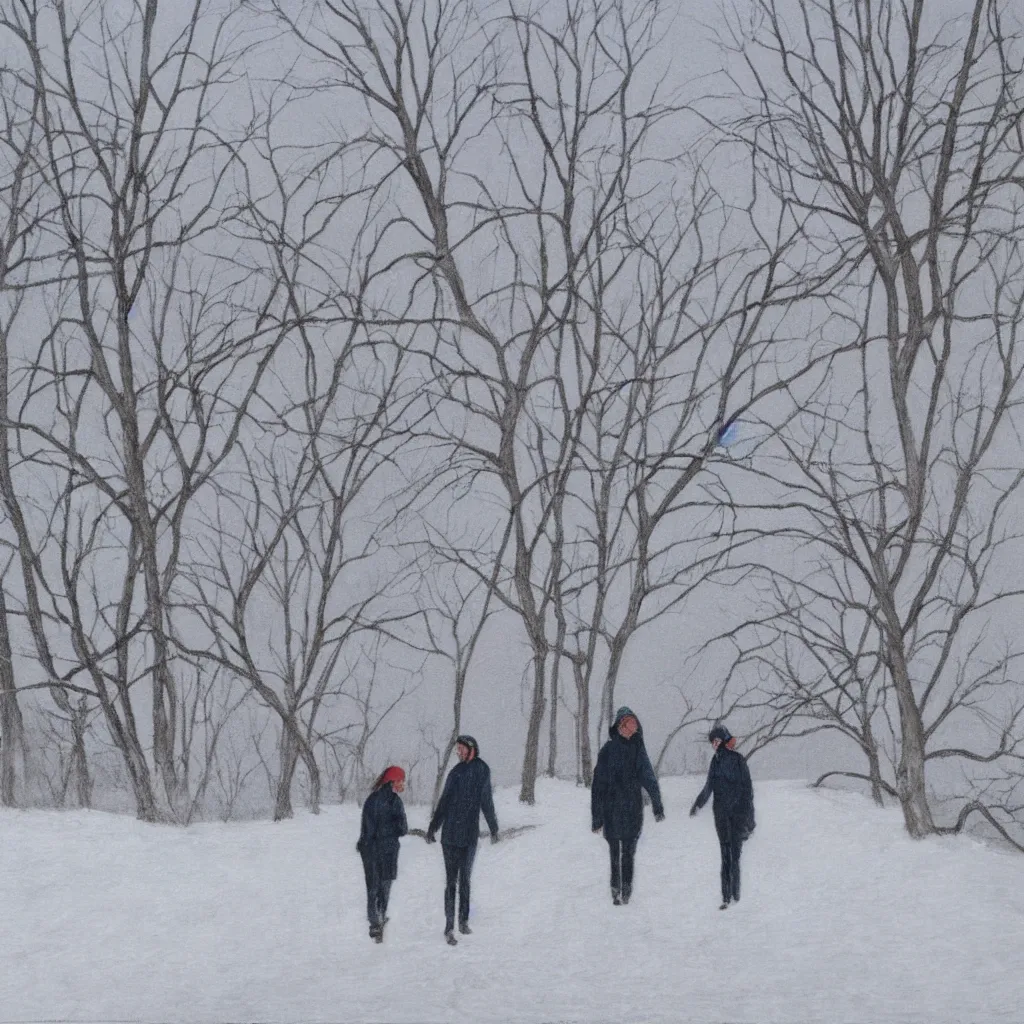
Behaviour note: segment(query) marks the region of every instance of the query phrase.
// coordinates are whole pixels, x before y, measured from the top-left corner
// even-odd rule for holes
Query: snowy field
[[[441,847],[405,838],[383,946],[367,938],[356,808],[329,809],[319,817],[301,814],[292,822],[195,826],[185,831],[98,813],[3,812],[0,816],[0,1020],[7,1021],[490,1021],[1024,1021],[1024,859],[963,838],[912,842],[901,833],[898,810],[878,810],[859,794],[808,791],[800,782],[756,782],[758,830],[745,848],[743,901],[719,913],[718,855],[710,807],[693,821],[685,814],[701,780],[675,778],[664,782],[667,819],[657,826],[648,814],[638,853],[635,895],[629,907],[613,908],[608,892],[606,843],[589,832],[589,794],[566,783],[541,783],[536,808],[519,806],[511,789],[496,794],[501,827],[530,823],[540,826],[494,847],[482,842],[474,874],[473,933],[451,949],[443,942]],[[424,826],[425,809],[409,808],[410,825]]]

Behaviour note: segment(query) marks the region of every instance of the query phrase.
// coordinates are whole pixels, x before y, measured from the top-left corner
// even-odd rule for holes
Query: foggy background
[[[911,833],[976,821],[1018,837],[1021,749],[1020,416],[1024,298],[1020,9],[1010,2],[829,5],[806,0],[691,7],[628,0],[480,3],[457,0],[236,0],[79,2],[3,0],[0,189],[0,403],[3,577],[0,691],[4,803],[112,808],[155,821],[290,815],[297,806],[361,798],[386,764],[405,765],[414,801],[434,799],[458,732],[474,734],[498,785],[516,785],[530,803],[537,774],[587,782],[612,711],[630,705],[661,775],[704,771],[707,727],[724,716],[758,778],[832,778],[901,803]]]

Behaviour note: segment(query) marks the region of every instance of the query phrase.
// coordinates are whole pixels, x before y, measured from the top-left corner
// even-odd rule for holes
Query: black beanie
[[[456,745],[463,745],[471,750],[474,758],[479,757],[479,747],[477,742],[473,736],[463,734],[458,736],[456,739]]]
[[[716,739],[720,740],[723,745],[728,743],[733,738],[728,729],[722,723],[716,723],[709,732],[708,737],[709,744]]]

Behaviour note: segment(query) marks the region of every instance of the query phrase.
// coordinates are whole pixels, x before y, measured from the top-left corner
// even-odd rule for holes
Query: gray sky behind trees
[[[76,267],[94,286],[94,319],[114,367],[118,338],[136,355],[140,381],[139,423],[156,426],[155,459],[164,461],[147,482],[154,508],[175,491],[177,453],[173,441],[212,447],[216,464],[203,486],[184,503],[184,537],[166,597],[169,624],[159,628],[144,624],[142,586],[125,604],[127,620],[138,622],[131,670],[148,681],[133,684],[131,702],[143,744],[153,744],[153,692],[144,666],[163,630],[178,653],[171,662],[184,678],[194,669],[212,686],[220,712],[240,701],[217,742],[244,753],[255,731],[263,730],[262,768],[253,768],[253,784],[274,769],[284,728],[267,706],[272,690],[243,700],[249,681],[237,681],[246,664],[272,678],[293,654],[284,640],[286,627],[301,631],[299,609],[315,610],[328,546],[303,548],[302,537],[325,537],[331,508],[344,509],[344,541],[337,558],[355,557],[329,583],[328,617],[373,598],[360,614],[381,624],[384,632],[356,631],[343,648],[326,644],[307,664],[297,654],[292,664],[309,667],[309,693],[325,680],[317,728],[333,734],[352,724],[372,679],[374,716],[405,693],[367,743],[365,773],[389,763],[420,759],[416,770],[420,796],[428,796],[435,768],[431,744],[443,748],[451,728],[451,669],[443,659],[427,653],[431,642],[416,619],[416,598],[423,600],[422,573],[444,574],[425,554],[426,539],[443,535],[454,545],[474,546],[480,579],[488,574],[487,556],[501,541],[507,498],[497,480],[475,463],[468,445],[498,446],[496,423],[483,427],[484,390],[472,394],[473,409],[463,424],[453,402],[452,381],[471,377],[456,366],[443,386],[430,376],[441,363],[452,368],[456,356],[498,374],[482,334],[466,330],[467,316],[452,297],[451,278],[438,273],[430,248],[431,212],[413,175],[394,159],[398,129],[367,99],[338,86],[347,75],[335,52],[315,50],[334,43],[310,25],[307,15],[314,10],[349,42],[353,39],[331,22],[327,5],[282,0],[278,6],[295,24],[275,17],[273,0],[204,4],[203,28],[191,39],[185,33],[192,4],[118,2],[54,4],[4,0],[7,24],[0,41],[6,65],[21,73],[20,126],[30,109],[31,64],[11,25],[27,26],[34,6],[39,8],[38,52],[53,83],[61,80],[59,7],[83,22],[74,37],[76,79],[85,105],[98,104],[96,139],[109,130],[105,111],[132,109],[126,82],[136,75],[144,11],[156,11],[152,52],[173,55],[186,41],[199,52],[224,56],[223,76],[209,92],[185,91],[165,124],[166,144],[147,172],[158,186],[137,188],[139,203],[166,202],[154,236],[163,243],[152,250],[125,334],[115,312],[124,306],[110,275]],[[777,276],[819,281],[797,302],[796,287],[775,294],[756,330],[778,340],[771,357],[780,361],[741,382],[764,387],[764,373],[794,374],[810,352],[820,357],[854,343],[858,329],[856,288],[867,280],[864,262],[854,261],[835,279],[825,272],[834,255],[824,247],[825,228],[785,246],[771,235],[780,201],[752,178],[750,154],[739,119],[744,103],[756,95],[752,73],[728,47],[736,31],[764,41],[766,5],[751,3],[689,9],[666,4],[646,37],[641,29],[651,5],[625,3],[623,9],[651,49],[630,87],[634,110],[654,89],[672,108],[645,139],[644,161],[629,167],[630,227],[624,214],[601,230],[663,239],[671,235],[673,211],[686,210],[697,181],[709,197],[708,231],[681,231],[678,253],[666,265],[668,278],[708,256],[690,301],[711,323],[714,305],[773,244],[782,253]],[[11,391],[20,433],[13,474],[41,553],[41,575],[50,574],[57,597],[46,622],[57,658],[65,667],[83,659],[53,609],[61,603],[60,515],[76,524],[100,516],[105,547],[92,550],[87,561],[96,581],[86,603],[111,637],[118,629],[101,611],[105,596],[121,593],[134,570],[125,545],[133,511],[102,511],[103,491],[64,490],[68,477],[45,471],[64,458],[50,441],[25,444],[38,435],[24,425],[30,420],[52,435],[65,429],[66,413],[47,421],[45,388],[59,386],[69,404],[83,375],[96,374],[96,363],[77,333],[81,314],[75,260],[66,258],[68,228],[87,226],[98,249],[107,241],[102,175],[94,167],[88,179],[70,169],[77,159],[84,167],[107,158],[82,146],[79,129],[69,129],[56,152],[40,149],[30,162],[32,180],[44,182],[36,208],[46,226],[30,232],[39,262],[31,266],[37,282],[48,272],[66,276],[65,282],[16,291],[23,305],[3,307],[10,327]],[[526,196],[545,188],[544,200],[555,211],[554,156],[546,160],[530,135],[515,90],[524,88],[516,62],[515,32],[506,25],[493,53],[481,41],[510,7],[499,3],[463,8],[449,1],[442,6],[449,16],[459,13],[468,35],[458,39],[455,25],[444,38],[452,62],[440,62],[432,110],[442,112],[445,89],[468,88],[472,75],[512,80],[472,109],[450,156],[452,175],[445,180],[453,233],[467,232],[459,268],[472,292],[473,316],[527,336],[530,316],[541,317],[534,297],[545,272],[562,272],[565,254],[548,247],[554,236],[522,214]],[[809,570],[816,554],[808,548],[752,539],[768,520],[758,507],[787,500],[788,477],[780,467],[785,451],[774,427],[784,421],[790,438],[800,435],[792,407],[828,387],[841,405],[846,370],[819,370],[799,378],[788,391],[767,395],[739,417],[739,440],[727,451],[712,449],[706,472],[683,497],[694,505],[668,518],[657,545],[676,545],[659,569],[709,557],[723,532],[743,541],[732,562],[745,567],[756,554],[765,568],[796,575]],[[764,591],[747,570],[727,572],[723,562],[716,573],[696,568],[681,585],[683,589],[707,571],[709,577],[673,610],[632,636],[624,651],[613,703],[633,706],[643,722],[649,749],[656,754],[691,702],[697,716],[713,717],[726,705],[720,692],[734,657],[728,644],[705,644],[763,612]],[[521,616],[497,599],[473,657],[460,728],[475,735],[500,784],[519,780],[533,687],[530,642]],[[219,388],[210,436],[201,438],[195,421],[178,431],[160,428],[156,396],[169,378],[149,347],[157,335],[164,340],[167,366],[210,360],[203,387]],[[756,752],[755,776],[812,776],[832,768],[862,770],[857,749],[826,733],[801,739],[779,741]],[[113,481],[124,476],[112,451],[124,446],[123,427],[112,427],[114,401],[100,402],[90,383],[76,440]],[[9,603],[16,678],[21,686],[47,681],[24,616],[24,584],[13,559],[3,582]],[[984,641],[975,656],[995,658],[1017,639],[1020,600],[994,606],[981,632],[958,641],[954,653],[963,654],[980,634]],[[576,770],[572,713],[576,701],[568,658],[560,662],[559,771],[572,778]],[[686,361],[688,350],[662,367],[674,380],[660,396],[649,445],[664,443],[676,391],[699,375]],[[706,762],[704,721],[680,732],[665,760],[664,770],[702,770]],[[929,0],[924,9],[925,22],[957,41],[966,33],[973,3]],[[1019,410],[1013,408],[999,427],[986,466],[1020,468]],[[527,481],[538,467],[530,462],[530,429],[552,441],[560,429],[553,403],[549,423],[528,424],[516,434],[520,472]],[[556,348],[544,348],[529,384],[537,399],[528,414],[537,417],[547,398],[546,383],[575,365],[567,355],[560,369],[543,363]],[[713,429],[715,396],[709,384],[677,448],[691,453],[690,441]],[[728,361],[734,321],[727,318],[710,336],[701,369],[721,370]],[[364,484],[353,485],[352,436],[365,426],[376,447]],[[1014,587],[1020,564],[1020,546],[1013,541],[992,567],[989,586]],[[592,326],[594,290],[581,272],[572,314],[551,323]],[[22,699],[35,742],[41,742],[40,721],[55,708],[47,690],[27,690]],[[986,324],[958,323],[956,358],[966,374],[974,345],[985,338]],[[116,764],[101,717],[95,717],[90,730],[91,753],[103,764]],[[131,183],[130,130],[108,143],[126,148],[109,159],[119,182]],[[591,692],[591,743],[598,743],[597,720],[607,653],[599,653]],[[164,410],[167,421],[188,416],[186,372]],[[630,286],[617,281],[609,286],[608,319],[630,308]],[[239,442],[227,444],[233,414],[257,377],[259,386],[240,425]],[[167,185],[182,144],[201,139],[176,187]],[[542,488],[529,489],[523,504],[526,530],[537,528]],[[945,762],[929,766],[929,782],[957,784],[961,766]],[[957,743],[986,745],[989,727],[957,724]],[[799,47],[800,3],[787,0],[777,5]],[[614,115],[599,123],[607,141],[587,137],[588,144],[615,156]],[[962,309],[981,318],[992,298],[981,290],[959,299]],[[729,718],[733,730],[742,736],[759,725],[759,711],[751,709]],[[563,4],[531,8],[537,26],[556,26]],[[245,615],[232,620],[246,572],[254,572],[252,594]],[[1003,14],[1006,30],[1021,31],[1021,12],[1012,4],[992,4]],[[51,85],[49,109],[70,119],[71,100]],[[999,525],[1009,535],[1022,526],[1018,502],[1010,504]],[[217,615],[201,610],[206,599],[224,616],[218,627],[228,646],[219,649],[209,633]],[[175,556],[164,535],[154,550],[154,569],[170,565]],[[569,502],[565,523],[583,537],[585,511]],[[160,129],[159,102],[154,102],[142,122],[143,137]],[[900,199],[909,219],[927,207],[912,191]],[[993,707],[1020,689],[1019,670],[1012,661],[1010,687],[997,693]],[[862,322],[867,333],[881,332],[885,319],[872,307]],[[424,168],[441,181],[436,150],[424,145]],[[614,79],[615,53],[587,50]],[[168,243],[209,201],[209,207],[184,240]],[[62,201],[53,198],[58,169],[74,195]],[[249,630],[251,663],[241,656],[238,627]],[[619,581],[610,598],[611,610],[621,615],[624,582]],[[540,765],[547,766],[547,720],[540,731]],[[183,61],[184,76],[202,76],[201,60]],[[501,586],[510,604],[517,601],[511,577],[503,573]],[[329,776],[331,765],[325,746],[314,746],[322,770]],[[300,786],[305,786],[301,743],[288,754],[297,760]],[[487,220],[485,204],[506,205],[504,217]],[[36,141],[61,136],[57,120],[52,120]],[[743,401],[739,385],[726,402],[730,415]],[[538,34],[529,58],[541,66],[542,32]],[[16,146],[6,146],[2,171],[10,173]],[[653,258],[637,272],[637,281],[651,281]],[[583,191],[572,223],[587,221]],[[432,0],[412,5],[417,14],[439,10]],[[884,381],[887,367],[881,354],[871,374]],[[84,543],[71,529],[63,552]],[[549,559],[551,526],[537,555]],[[370,17],[377,5],[367,0],[354,6]],[[445,78],[453,65],[468,77],[454,82]],[[17,544],[9,522],[3,523],[5,543]],[[381,32],[389,25],[379,13],[369,20]],[[550,81],[538,80],[533,87],[551,97]],[[556,635],[554,610],[548,610],[548,637]],[[206,107],[198,131],[193,117],[198,103]],[[781,77],[768,83],[781,96],[786,86]],[[274,554],[263,567],[257,553],[273,548]],[[738,673],[736,694],[753,679]],[[434,126],[451,129],[451,111]],[[636,285],[632,293],[638,303],[649,294]],[[204,456],[193,470],[201,476],[209,464]],[[172,88],[169,70],[156,91]],[[416,43],[411,52],[423,62],[428,56]],[[642,323],[628,337],[647,337]],[[647,610],[677,592],[649,600]],[[285,607],[296,610],[295,621],[285,620]],[[377,401],[384,388],[391,388],[384,406]],[[22,288],[14,272],[7,288]],[[212,32],[227,12],[220,37]],[[617,367],[616,387],[628,376]],[[604,170],[593,171],[598,191]],[[767,234],[755,241],[752,224]],[[557,110],[553,99],[541,119]],[[434,345],[436,363],[424,358]],[[566,403],[577,398],[570,383]],[[445,325],[434,332],[431,316]],[[107,91],[109,76],[121,84]],[[558,334],[552,326],[543,344]],[[451,436],[435,444],[439,432]],[[616,248],[610,242],[601,259]]]

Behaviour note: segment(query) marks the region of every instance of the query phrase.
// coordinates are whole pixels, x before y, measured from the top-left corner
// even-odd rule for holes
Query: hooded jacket
[[[442,832],[441,841],[444,846],[469,847],[477,844],[479,836],[479,819],[482,811],[492,838],[498,834],[498,822],[495,814],[489,766],[479,756],[479,749],[473,737],[459,737],[458,742],[468,746],[474,754],[470,760],[456,764],[450,771],[427,832],[432,837],[440,827]]]
[[[407,834],[408,828],[403,802],[389,782],[377,787],[367,798],[362,809],[361,831],[357,849],[365,860],[372,862],[382,879],[392,880],[397,877],[399,838]]]
[[[752,781],[746,761],[742,754],[722,743],[717,749],[712,758],[705,785],[695,800],[694,809],[701,809],[713,794],[714,799],[713,812],[717,823],[726,819],[739,826],[743,833],[748,834],[754,830],[755,825]]]
[[[662,816],[663,808],[659,785],[647,753],[639,720],[637,730],[628,741],[617,730],[624,717],[636,715],[624,707],[617,714],[609,730],[610,737],[599,753],[591,787],[592,829],[603,829],[605,838],[612,840],[633,839],[640,835],[643,822],[643,805],[641,789],[645,789],[650,797],[655,815]]]

